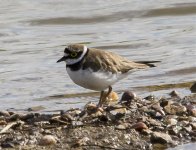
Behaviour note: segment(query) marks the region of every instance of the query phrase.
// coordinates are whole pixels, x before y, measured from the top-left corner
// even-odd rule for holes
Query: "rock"
[[[131,105],[129,104],[133,101],[132,100],[136,98],[136,94],[130,91],[125,91],[122,96],[120,102],[126,104],[127,105]]]
[[[192,122],[196,122],[196,117],[189,116],[188,119],[188,121]]]
[[[109,95],[110,96],[106,97],[107,95],[108,94],[104,92],[103,97],[103,104],[109,105],[112,104],[116,104],[117,103],[119,98],[117,93],[112,91]]]
[[[150,135],[152,132],[152,130],[148,129],[143,129],[142,132],[142,134],[146,135]]]
[[[169,114],[177,115],[181,115],[185,113],[187,110],[185,106],[178,104],[180,105],[174,104],[168,104],[168,105],[164,107],[165,112]]]
[[[162,124],[158,121],[154,119],[150,119],[152,118],[148,119],[147,121],[150,125],[157,126],[161,126]]]
[[[13,143],[9,142],[3,142],[2,144],[1,142],[1,147],[4,148],[14,148],[15,147]]]
[[[196,93],[196,81],[191,87],[190,89],[192,93]]]
[[[192,130],[192,126],[190,125],[182,128],[188,132],[191,132]]]
[[[61,119],[64,121],[70,122],[75,120],[74,117],[73,117],[68,113],[63,113],[65,114],[61,114]]]
[[[46,108],[42,106],[33,106],[35,107],[31,107],[26,110],[29,111],[37,111],[44,110]]]
[[[43,146],[53,145],[57,143],[57,142],[55,137],[51,135],[47,135],[43,136],[40,140],[39,144]]]
[[[187,110],[189,114],[195,117],[196,115],[196,109],[195,105],[189,104],[187,105],[186,106]]]
[[[0,120],[0,125],[6,125],[8,123],[4,120]]]
[[[20,119],[24,121],[29,120],[27,119],[31,119],[35,117],[35,114],[33,113],[27,113],[29,114],[20,115]]]
[[[176,125],[178,121],[174,118],[167,118],[169,117],[165,118],[165,123],[168,125],[172,125],[170,126]]]
[[[86,145],[87,142],[91,140],[87,137],[83,137],[83,138],[77,140],[73,146],[74,148],[84,145]]]
[[[124,130],[128,128],[129,126],[129,124],[127,123],[122,123],[124,124],[120,124],[116,126],[115,125],[115,129],[122,130]]]
[[[87,112],[88,114],[95,113],[97,110],[97,105],[93,103],[89,103],[87,104],[86,104],[84,108]]]
[[[148,128],[145,123],[141,122],[139,122],[135,124],[130,127],[138,131],[142,131],[144,129],[148,129]]]
[[[18,114],[13,114],[5,119],[7,119],[7,121],[15,121],[20,119],[20,115]]]
[[[191,123],[189,124],[191,125],[193,130],[196,130],[196,122]]]
[[[170,135],[164,133],[158,132],[153,132],[151,135],[150,139],[152,143],[157,143],[164,144],[173,143],[173,141]]]
[[[179,93],[175,90],[170,93],[169,94],[170,96],[176,98],[174,97],[179,98],[180,98],[180,97]]]
[[[0,116],[9,117],[10,115],[8,111],[0,111]]]
[[[153,95],[150,95],[144,98],[144,99],[149,101],[153,101],[157,98]]]

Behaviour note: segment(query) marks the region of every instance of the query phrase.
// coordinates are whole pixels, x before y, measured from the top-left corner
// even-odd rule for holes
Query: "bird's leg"
[[[112,92],[112,87],[110,86],[108,87],[109,88],[107,94],[106,95],[104,94],[104,91],[101,91],[101,94],[100,94],[100,100],[99,100],[98,107],[102,107],[103,103],[104,100],[106,100],[106,98],[108,98],[109,95],[110,95],[110,93]],[[105,95],[105,96],[104,96]]]
[[[100,95],[99,104],[98,102],[98,107],[102,107],[103,101],[102,103],[103,99],[104,91],[101,91]]]
[[[105,96],[108,97],[112,91],[112,87],[110,85],[109,88],[107,95]]]

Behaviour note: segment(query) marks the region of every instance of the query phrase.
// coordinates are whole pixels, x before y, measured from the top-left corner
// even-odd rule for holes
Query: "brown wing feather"
[[[120,73],[125,73],[133,69],[141,69],[148,68],[149,66],[145,64],[140,63],[136,63],[132,61],[130,61],[123,57],[111,52],[98,50],[98,49],[91,48],[88,53],[85,59],[84,58],[83,67],[84,69],[89,67],[90,65],[92,70],[97,71],[102,68],[104,69],[102,70],[107,70],[113,73],[122,72]]]

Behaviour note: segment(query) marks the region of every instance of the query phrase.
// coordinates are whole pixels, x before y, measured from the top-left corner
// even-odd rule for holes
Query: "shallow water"
[[[67,75],[64,63],[55,63],[63,54],[63,50],[66,44],[71,43],[84,43],[89,47],[94,47],[101,48],[115,52],[133,60],[160,60],[158,67],[144,71],[136,72],[112,87],[120,94],[122,90],[135,89],[132,87],[166,84],[172,83],[173,84],[195,81],[196,69],[196,4],[194,0],[172,0],[148,0],[144,1],[140,0],[125,0],[119,1],[115,0],[98,0],[100,1],[82,0],[73,1],[71,0],[45,0],[39,1],[27,0],[10,1],[4,0],[0,0],[0,90],[0,110],[13,108],[17,110],[23,110],[30,107],[40,105],[45,107],[47,111],[52,111],[74,107],[80,107],[89,101],[93,101],[97,102],[99,94],[89,90],[81,88],[73,83]],[[178,90],[185,94],[189,93],[186,87]],[[145,93],[144,92],[135,90],[139,94]],[[166,95],[168,91],[163,91]]]

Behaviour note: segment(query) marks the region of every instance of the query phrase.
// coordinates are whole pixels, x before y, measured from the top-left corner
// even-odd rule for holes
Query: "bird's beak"
[[[57,63],[62,62],[60,61],[65,61],[67,57],[65,56],[64,56],[58,60]]]

